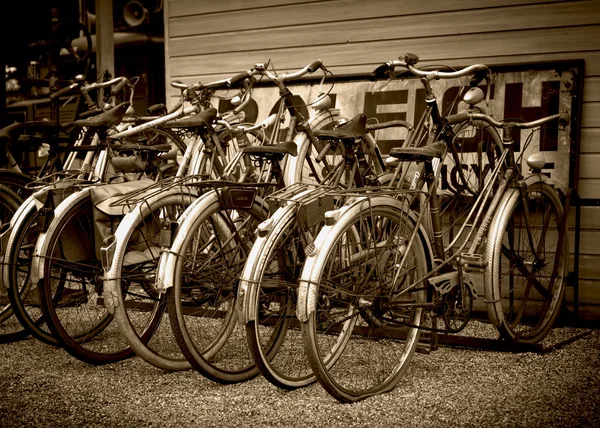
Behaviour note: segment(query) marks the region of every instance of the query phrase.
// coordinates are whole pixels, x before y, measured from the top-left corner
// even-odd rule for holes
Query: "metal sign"
[[[528,121],[566,111],[577,117],[579,106],[582,70],[579,61],[556,64],[535,64],[527,69],[512,67],[492,67],[493,77],[488,106],[485,101],[478,105],[495,118],[519,121]],[[423,85],[418,78],[409,77],[392,80],[386,85],[381,82],[370,82],[363,76],[346,76],[333,84],[329,81],[306,81],[290,84],[290,88],[298,103],[303,106],[300,110],[306,116],[311,113],[310,102],[316,99],[320,93],[326,92],[332,97],[335,108],[339,108],[343,116],[350,118],[359,113],[365,113],[371,123],[402,119],[416,124],[425,108],[425,101]],[[578,147],[574,142],[577,132],[566,133],[559,130],[557,122],[534,132],[524,130],[514,134],[516,155],[523,161],[523,173],[528,172],[525,160],[530,153],[540,152],[544,154],[547,164],[543,172],[549,176],[553,184],[564,191],[573,184],[573,170],[576,166]],[[468,78],[432,81],[431,84],[443,114],[457,113],[467,107],[458,97],[462,87],[468,83]],[[260,121],[276,111],[279,100],[278,88],[263,86],[254,89],[252,101],[245,109],[247,121]],[[376,139],[384,155],[391,148],[401,144],[406,136],[405,131],[398,128],[377,131]],[[231,108],[229,101],[215,99],[215,106],[222,112]],[[457,175],[449,165],[444,183],[450,183],[452,174]]]

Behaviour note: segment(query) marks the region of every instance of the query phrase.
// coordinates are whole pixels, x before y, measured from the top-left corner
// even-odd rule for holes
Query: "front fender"
[[[307,257],[305,264],[300,276],[296,313],[298,319],[302,322],[307,322],[311,315],[316,309],[318,293],[318,278],[320,274],[319,269],[320,262],[319,257],[322,251],[326,251],[325,244],[330,234],[336,234],[340,233],[340,229],[347,226],[343,220],[344,216],[352,209],[361,204],[367,203],[372,207],[380,205],[392,206],[405,212],[413,222],[417,222],[417,214],[409,210],[404,203],[395,198],[383,196],[377,196],[375,197],[359,197],[339,209],[330,211],[325,214],[326,220],[326,225],[319,233],[315,241],[315,251]],[[433,250],[431,246],[424,227],[420,224],[419,229],[419,237],[425,248],[428,266],[428,270],[432,269],[433,261]]]

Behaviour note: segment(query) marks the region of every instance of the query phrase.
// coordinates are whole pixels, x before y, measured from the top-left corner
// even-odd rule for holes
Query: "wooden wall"
[[[319,58],[337,75],[369,72],[381,63],[409,52],[419,55],[422,64],[438,64],[461,66],[477,63],[493,65],[572,59],[585,59],[585,70],[580,149],[579,194],[591,204],[600,199],[600,64],[600,0],[567,1],[547,0],[489,0],[478,2],[471,0],[433,1],[411,0],[222,0],[217,1],[171,0],[165,3],[166,88],[170,88],[170,79],[178,79],[187,82],[207,81],[230,76],[250,68],[255,63],[271,60],[277,70],[295,70]],[[580,313],[586,319],[600,319],[600,206],[587,206],[581,208]],[[570,214],[572,250],[574,245],[574,208]],[[568,292],[571,300],[574,291],[570,288]]]

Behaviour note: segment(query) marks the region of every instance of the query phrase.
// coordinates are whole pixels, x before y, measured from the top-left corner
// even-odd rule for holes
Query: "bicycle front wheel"
[[[243,304],[249,306],[243,310],[249,315],[246,325],[247,339],[255,361],[261,372],[271,383],[281,388],[292,389],[307,385],[317,380],[304,354],[301,331],[297,321],[295,308],[297,296],[299,274],[306,258],[295,209],[288,209],[281,217],[276,214],[277,220],[272,230],[266,238],[257,240],[249,257],[250,262],[245,266],[243,278],[247,272],[248,298]]]
[[[416,281],[427,273],[429,264],[424,245],[423,237],[398,201],[390,198],[375,198],[356,203],[343,214],[333,226],[327,226],[322,229],[315,243],[319,252],[308,259],[302,272],[297,308],[300,317],[306,355],[318,380],[331,395],[342,402],[354,402],[392,389],[404,374],[416,349],[420,334],[419,328],[426,299],[426,287]]]
[[[100,246],[96,241],[92,203],[88,191],[82,191],[73,195],[58,206],[56,216],[44,236],[39,238],[36,248],[36,254],[40,265],[37,272],[43,272],[37,285],[42,308],[47,323],[60,345],[76,358],[92,364],[104,364],[118,361],[134,355],[122,335],[103,301],[103,270],[100,259],[96,253]]]
[[[172,234],[171,227],[185,209],[196,199],[196,194],[165,192],[148,201],[141,203],[121,221],[115,233],[116,245],[111,267],[104,282],[106,300],[110,299],[114,309],[115,320],[128,343],[138,356],[156,367],[170,371],[189,369],[191,365],[183,355],[174,339],[166,311],[167,302],[165,294],[156,287],[157,267],[161,258],[161,251],[171,242],[161,242],[161,234]]]
[[[8,295],[6,287],[0,275],[0,343],[4,343],[19,340],[25,337],[29,334],[23,327],[14,314]],[[4,230],[4,228],[9,226],[11,219],[18,209],[22,202],[21,198],[7,187],[0,183],[0,235]],[[0,256],[5,255],[7,241],[0,236],[0,243],[2,246]]]
[[[31,263],[35,245],[39,235],[39,223],[41,219],[33,198],[29,197],[19,208],[11,221],[10,229],[5,232],[7,238],[3,233],[4,259],[2,270],[2,280],[14,315],[27,332],[43,342],[52,345],[57,345],[57,341],[45,322],[37,289],[31,278]]]
[[[485,293],[489,317],[505,339],[519,342],[536,343],[542,340],[551,328],[559,313],[565,292],[565,278],[568,266],[568,245],[566,233],[560,240],[561,227],[563,216],[563,208],[557,192],[546,183],[538,182],[528,185],[523,198],[518,189],[511,189],[500,203],[489,231],[486,252],[488,264],[485,274]]]
[[[231,383],[243,381],[255,376],[258,372],[246,343],[243,328],[237,321],[236,300],[240,273],[247,259],[257,225],[267,217],[266,207],[256,200],[251,208],[234,210],[224,206],[221,197],[221,189],[204,194],[201,200],[184,213],[169,255],[164,274],[167,287],[168,310],[173,332],[182,352],[195,369],[210,379],[222,383]]]

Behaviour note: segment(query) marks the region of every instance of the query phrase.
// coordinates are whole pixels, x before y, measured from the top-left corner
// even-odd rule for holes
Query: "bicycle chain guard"
[[[454,271],[428,279],[430,283],[441,296],[442,308],[441,315],[450,333],[456,333],[462,330],[469,321],[472,309],[473,300],[477,298],[476,290],[470,274],[463,271]]]

